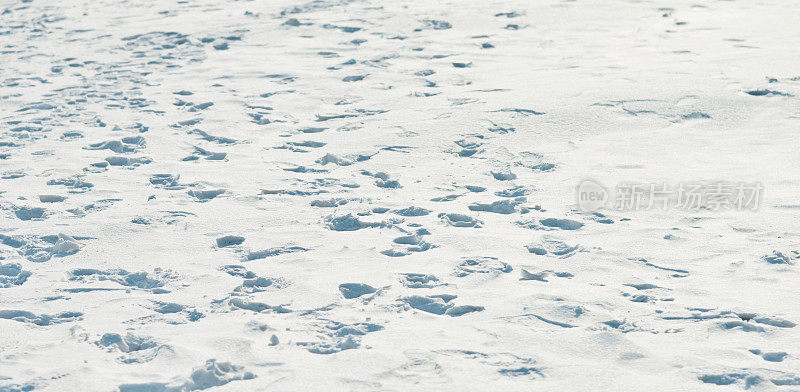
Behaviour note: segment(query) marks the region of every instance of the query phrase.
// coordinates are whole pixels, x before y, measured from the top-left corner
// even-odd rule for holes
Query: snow
[[[495,390],[679,391],[790,390],[800,385],[800,244],[799,33],[800,6],[784,1],[542,1],[390,2],[342,0],[290,1],[0,1],[0,392],[28,391]],[[676,188],[699,183],[754,186],[760,196],[754,208],[681,208],[675,204],[619,209],[614,198],[630,183]]]

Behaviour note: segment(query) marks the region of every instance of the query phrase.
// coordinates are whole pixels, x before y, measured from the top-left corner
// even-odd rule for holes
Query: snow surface
[[[794,1],[419,1],[92,1],[2,0],[0,22],[0,391],[250,391],[347,390],[676,391],[797,390],[800,386],[800,200],[800,105],[800,7]],[[587,177],[608,187],[623,181],[682,183],[692,181],[760,182],[765,189],[758,211],[664,210],[601,210],[598,214],[582,212],[576,204],[576,186]]]

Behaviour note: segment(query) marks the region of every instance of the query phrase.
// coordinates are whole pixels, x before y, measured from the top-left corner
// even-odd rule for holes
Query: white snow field
[[[3,0],[0,6],[0,391],[740,391],[800,391],[800,32],[800,2],[783,0],[365,1],[100,0]],[[699,184],[701,199],[685,200],[689,184]],[[625,199],[624,189],[636,189],[638,199]]]

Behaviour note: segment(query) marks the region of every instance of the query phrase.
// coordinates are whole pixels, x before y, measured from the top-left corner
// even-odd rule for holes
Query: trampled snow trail
[[[0,391],[6,391],[473,390],[791,390],[800,386],[800,219],[799,99],[800,93],[800,7],[789,1],[678,1],[668,7],[651,1],[491,1],[445,2],[315,1],[307,3],[240,1],[26,1],[0,4]],[[758,184],[758,208],[605,208],[584,213],[575,189],[610,191],[630,182],[644,184]]]

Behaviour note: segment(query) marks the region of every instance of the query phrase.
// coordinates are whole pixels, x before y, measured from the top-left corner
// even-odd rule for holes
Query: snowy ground
[[[800,29],[800,7],[794,1],[346,1],[64,1],[28,0],[0,4],[0,391],[220,391],[377,390],[673,391],[800,390],[800,155]],[[577,202],[576,187],[588,178],[610,190],[624,182],[680,184],[707,181],[762,185],[758,209],[605,208],[585,213]]]

